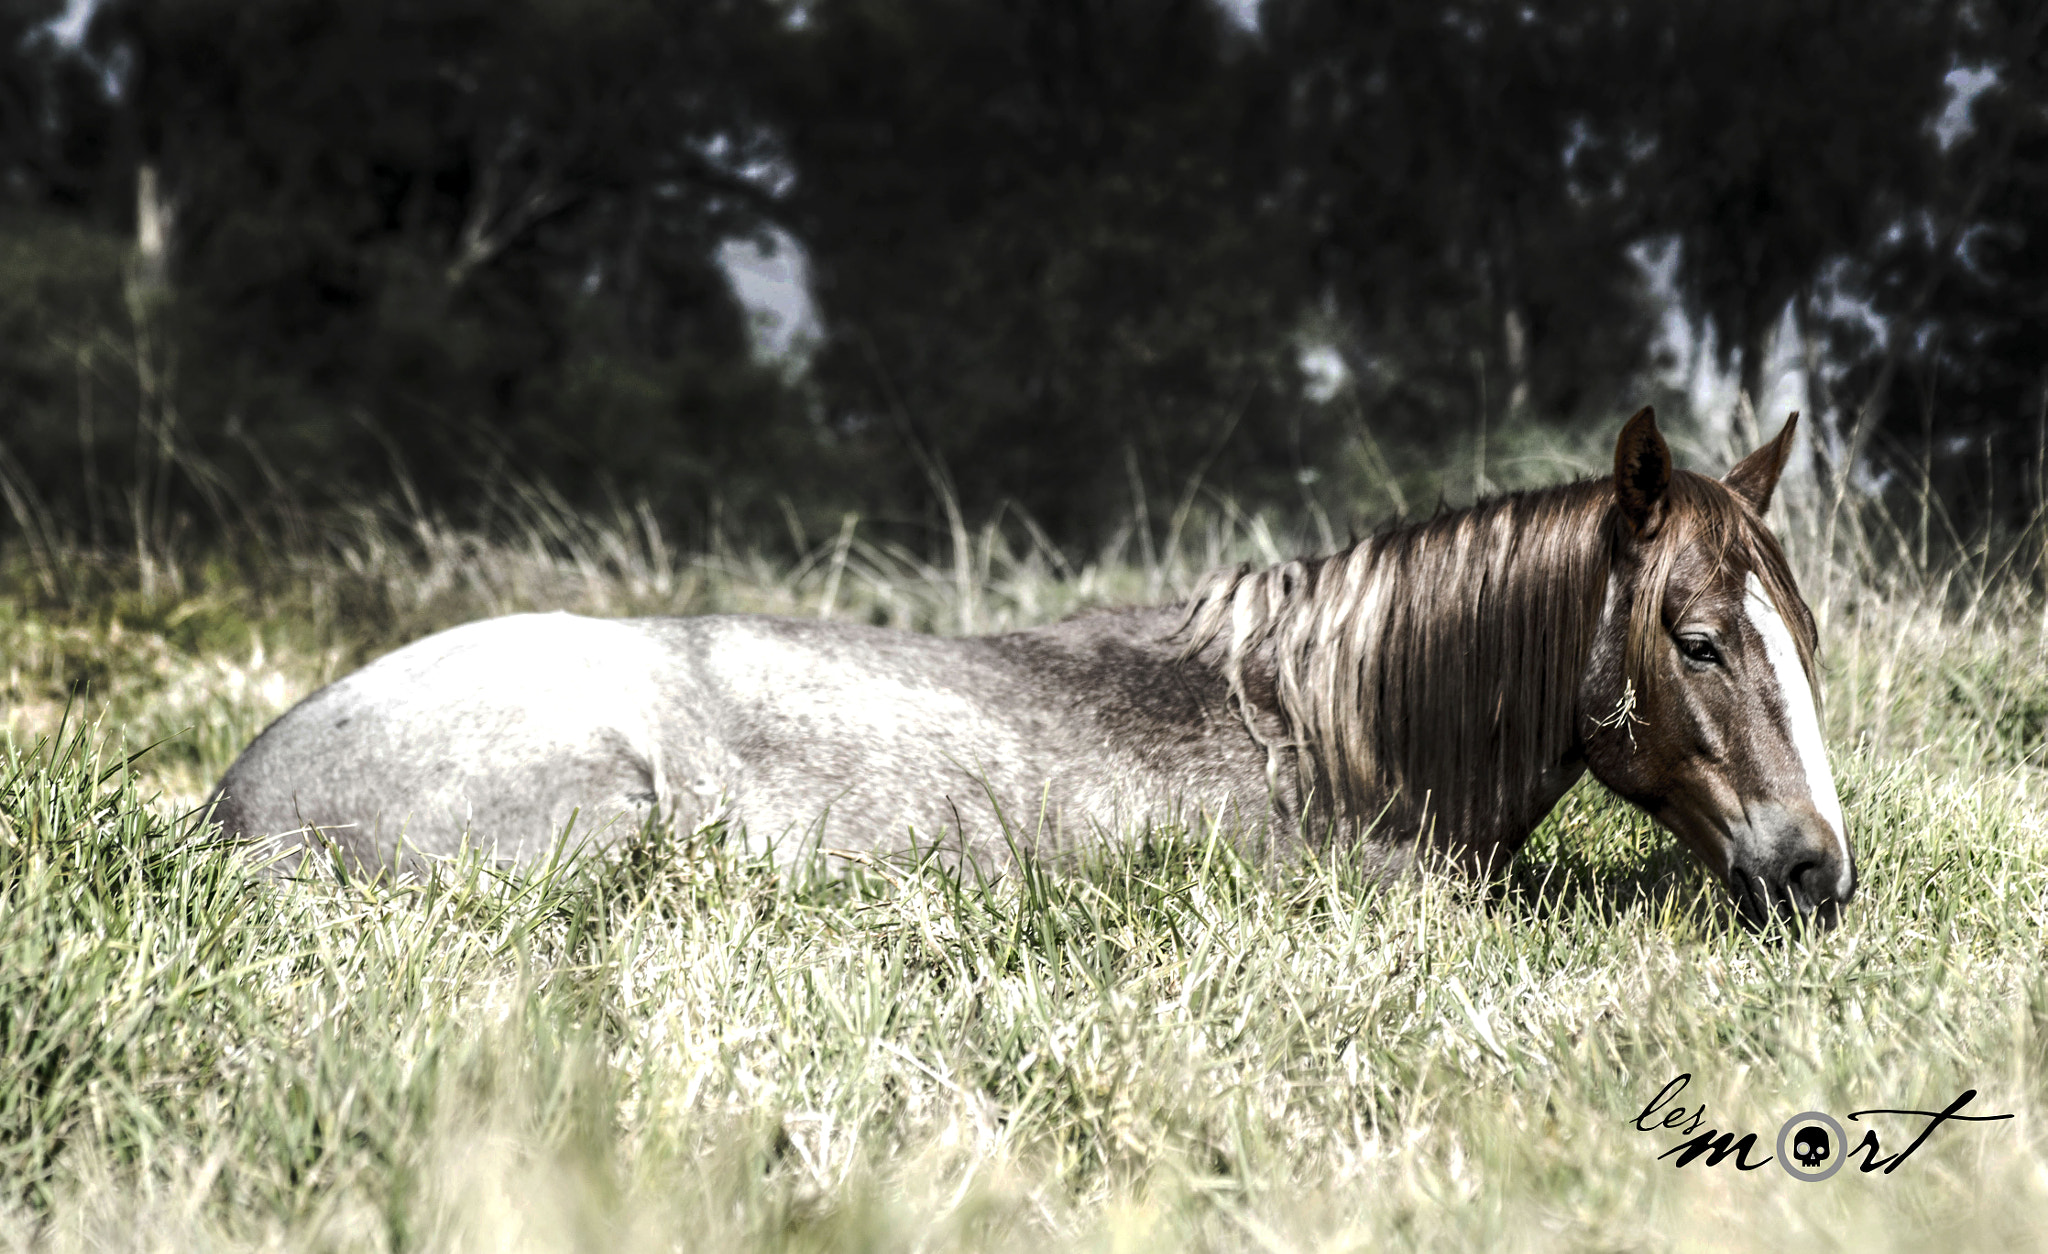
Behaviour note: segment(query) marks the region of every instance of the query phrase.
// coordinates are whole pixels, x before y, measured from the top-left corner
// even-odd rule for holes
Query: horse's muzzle
[[[1780,926],[1826,930],[1835,926],[1854,895],[1856,880],[1853,865],[1846,865],[1832,840],[1816,840],[1811,832],[1794,828],[1754,853],[1738,853],[1729,867],[1728,886],[1744,923],[1759,930]]]

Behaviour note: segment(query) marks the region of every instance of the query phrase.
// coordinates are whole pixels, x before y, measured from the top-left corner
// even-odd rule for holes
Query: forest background
[[[852,516],[914,549],[995,521],[1082,550],[1197,497],[1327,519],[1332,533],[1561,472],[1527,453],[1607,440],[1618,417],[1651,400],[1679,430],[1752,438],[1751,407],[1806,411],[1820,477],[1933,499],[1960,533],[2024,522],[2038,507],[2048,373],[2048,78],[2043,5],[2006,0],[1406,3],[1023,0],[577,0],[7,0],[0,8],[0,495],[20,553],[91,548],[141,561],[195,539],[275,534],[345,502],[386,501],[472,526],[521,490],[585,511],[639,510],[687,548],[724,533],[798,550]]]

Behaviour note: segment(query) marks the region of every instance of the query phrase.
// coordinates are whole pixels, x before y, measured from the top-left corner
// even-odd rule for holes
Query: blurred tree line
[[[1605,429],[1663,379],[1655,258],[1684,315],[1755,397],[1787,333],[1806,355],[1830,473],[1854,463],[1908,470],[1967,520],[2018,516],[2038,506],[2048,411],[2048,72],[2040,0],[1263,1],[1255,19],[1206,0],[102,0],[69,27],[63,0],[0,0],[0,492],[13,525],[59,540],[125,547],[399,490],[458,517],[532,484],[585,508],[644,501],[672,530],[832,528],[846,509],[913,528],[1020,512],[1061,542],[1088,544],[1149,506],[1155,521],[1196,488],[1343,513],[1350,481],[1538,428]],[[819,332],[794,358],[762,354],[721,264],[723,249],[801,245]]]

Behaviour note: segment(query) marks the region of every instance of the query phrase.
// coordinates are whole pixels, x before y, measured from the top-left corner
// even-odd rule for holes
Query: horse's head
[[[1818,722],[1813,678],[1814,620],[1795,585],[1781,548],[1761,521],[1786,460],[1796,419],[1719,481],[1675,469],[1648,408],[1629,421],[1617,444],[1612,565],[1595,644],[1580,690],[1589,768],[1605,785],[1652,813],[1725,881],[1744,918],[1755,926],[1785,916],[1832,926],[1854,893],[1857,875]]]

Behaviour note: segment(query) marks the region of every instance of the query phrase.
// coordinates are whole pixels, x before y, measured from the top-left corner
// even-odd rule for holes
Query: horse
[[[1621,428],[1612,476],[1498,496],[1374,535],[1329,555],[1213,573],[1181,604],[1088,613],[1030,630],[954,639],[826,621],[740,615],[602,620],[557,613],[512,615],[458,626],[407,645],[308,696],[264,729],[219,780],[211,811],[227,836],[262,843],[287,867],[321,847],[366,872],[406,871],[470,845],[515,864],[548,854],[572,827],[600,846],[656,821],[691,830],[709,823],[782,863],[827,852],[858,860],[920,848],[1000,867],[1167,824],[1216,824],[1254,858],[1336,848],[1384,877],[1436,860],[1472,877],[1499,869],[1585,771],[1665,826],[1722,881],[1743,920],[1834,923],[1855,892],[1856,868],[1819,727],[1814,691],[1815,622],[1765,518],[1799,415],[1719,480],[1677,468],[1648,407]]]

